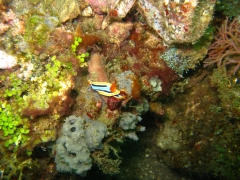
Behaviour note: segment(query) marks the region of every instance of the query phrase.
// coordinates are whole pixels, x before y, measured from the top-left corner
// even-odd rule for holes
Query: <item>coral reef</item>
[[[162,91],[161,82],[161,80],[156,77],[153,77],[149,79],[149,82],[152,87],[152,88],[154,92],[158,92]]]
[[[180,55],[178,55],[177,50],[176,48],[172,48],[167,51],[161,56],[170,68],[172,68],[177,74],[182,75],[186,70],[187,72],[189,63],[191,63],[191,59],[190,59],[187,57],[183,57]]]
[[[132,98],[136,99],[140,98],[140,95],[141,87],[138,81],[138,79],[132,71],[126,71],[116,75],[116,79],[119,89],[124,90],[128,97],[132,97]]]
[[[218,32],[214,39],[215,39],[215,41],[211,46],[209,49],[208,56],[206,60],[204,61],[205,65],[206,66],[217,63],[217,66],[226,65],[233,65],[234,63],[235,67],[232,70],[232,74],[236,74],[236,73],[240,67],[240,58],[239,60],[240,52],[240,48],[239,44],[240,32],[239,30],[240,26],[238,19],[233,19],[230,23],[228,17],[223,23],[221,27],[218,30]]]
[[[219,67],[213,71],[202,69],[201,62],[206,55],[216,26],[225,17],[214,17],[212,24],[208,27],[216,1],[199,0],[187,1],[120,0],[116,1],[104,0],[99,1],[87,0],[80,1],[74,0],[52,0],[48,1],[32,0],[22,0],[0,1],[0,95],[0,157],[0,178],[7,179],[93,179],[164,179],[158,168],[164,165],[163,160],[168,165],[186,172],[204,174],[208,173],[211,177],[230,179],[238,174],[229,167],[239,169],[238,162],[239,106],[239,86],[237,77],[239,65],[238,56],[239,22],[235,19],[228,18],[219,30],[215,43],[210,48],[205,64],[215,64],[214,56],[218,53]],[[138,162],[137,169],[129,170],[126,161]],[[237,75],[233,77],[227,76],[231,70]],[[135,158],[126,160],[126,154]]]
[[[106,154],[99,151],[95,151],[92,155],[93,161],[99,168],[101,170],[106,174],[112,175],[117,174],[121,171],[120,170],[119,166],[121,162],[121,160],[119,159],[110,159],[106,157]]]
[[[55,99],[58,99],[58,101],[65,101],[67,98],[66,94],[67,94],[69,90],[73,87],[72,75],[68,74],[71,70],[71,64],[66,63],[66,64],[62,63],[61,61],[57,60],[55,56],[53,56],[50,60],[50,61],[46,66],[46,70],[42,75],[33,77],[29,80],[32,82],[34,87],[34,82],[36,82],[35,86],[38,86],[38,91],[35,91],[33,88],[32,91],[29,91],[28,95],[23,96],[23,98],[26,104],[27,105],[23,107],[23,113],[24,115],[33,116],[43,115],[52,110],[53,106],[52,107],[52,103],[54,103]],[[68,67],[69,69],[65,69],[65,67]],[[37,83],[42,82],[44,83],[39,84]],[[48,77],[47,79],[45,78]]]
[[[113,96],[112,97],[108,97],[107,100],[107,105],[109,110],[113,111],[121,108],[123,99],[119,99]],[[120,96],[124,95],[128,96],[127,95],[124,91],[121,93],[120,92]]]

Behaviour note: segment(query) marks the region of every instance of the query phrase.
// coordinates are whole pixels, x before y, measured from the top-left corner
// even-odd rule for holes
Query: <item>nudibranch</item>
[[[114,97],[118,99],[126,99],[126,96],[122,95],[124,93],[120,93],[123,91],[118,90],[116,86],[116,82],[112,83],[106,82],[94,82],[90,80],[88,80],[88,82],[93,90],[97,91],[99,94],[107,97]]]

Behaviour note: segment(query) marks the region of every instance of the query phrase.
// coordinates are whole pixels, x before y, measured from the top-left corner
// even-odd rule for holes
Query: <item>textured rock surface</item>
[[[92,0],[84,0],[87,2],[91,5],[96,13],[98,13],[107,12],[109,16],[113,17],[114,18],[124,18],[128,12],[132,7],[134,4],[136,0],[98,0],[100,1]]]
[[[211,1],[205,0],[195,0],[191,1],[187,0],[183,2],[181,2],[178,0],[171,1],[167,0],[163,1],[143,0],[139,0],[138,2],[140,10],[142,11],[146,19],[148,24],[162,37],[167,44],[178,43],[193,43],[197,41],[203,34],[209,23],[212,18],[213,11],[215,3],[215,0]]]
[[[133,25],[131,22],[126,23],[116,22],[115,22],[111,24],[108,27],[108,35],[110,39],[110,42],[114,43],[119,44],[129,37],[130,33],[131,29],[132,31]]]
[[[53,9],[58,13],[58,17],[60,22],[64,22],[68,20],[76,18],[80,13],[79,5],[77,0],[55,0],[53,3],[54,7]]]

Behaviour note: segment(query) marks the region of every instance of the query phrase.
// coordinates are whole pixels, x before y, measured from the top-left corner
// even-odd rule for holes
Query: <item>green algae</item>
[[[82,41],[83,40],[79,37],[76,37],[75,36],[74,41],[71,45],[71,50],[74,55],[79,61],[80,67],[88,66],[87,65],[85,58],[89,57],[89,53],[88,52],[77,55],[76,52],[79,45]]]
[[[211,78],[212,83],[217,87],[218,95],[221,101],[221,106],[223,111],[231,118],[233,118],[240,119],[240,100],[239,85],[237,84],[232,84],[231,82],[231,78],[227,76],[227,72],[226,67],[221,66],[219,67],[213,71],[213,74]]]
[[[36,116],[35,111],[39,112],[40,114],[50,108],[50,104],[55,98],[60,96],[64,96],[65,91],[71,86],[71,78],[75,73],[72,67],[71,63],[65,62],[64,63],[56,59],[56,56],[54,56],[49,59],[49,63],[45,64],[45,68],[40,68],[42,72],[40,74],[37,70],[33,72],[32,77],[26,80],[19,78],[15,72],[9,73],[11,74],[1,76],[1,80],[4,81],[7,86],[0,89],[3,96],[0,100],[1,104],[0,111],[0,117],[3,121],[0,122],[0,128],[3,133],[5,141],[5,147],[9,147],[11,145],[15,144],[15,151],[20,146],[25,144],[29,138],[27,134],[31,131],[29,128],[31,123],[29,119],[33,119]],[[45,139],[48,139],[49,133],[46,133]],[[24,111],[33,111],[33,113],[27,113]],[[69,82],[65,81],[69,80]]]
[[[49,36],[50,28],[46,25],[44,21],[44,17],[43,17],[36,15],[32,15],[27,19],[26,20],[26,25],[24,37],[25,41],[31,44],[38,45],[44,45],[47,41]]]
[[[232,0],[218,0],[216,4],[216,10],[221,12],[225,15],[231,17],[236,17],[240,15],[240,1]]]

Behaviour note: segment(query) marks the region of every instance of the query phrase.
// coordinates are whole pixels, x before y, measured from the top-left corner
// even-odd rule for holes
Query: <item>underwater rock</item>
[[[136,0],[113,0],[114,4],[113,3],[109,12],[109,16],[115,18],[124,18],[129,11],[132,7],[134,4]]]
[[[89,3],[95,12],[99,14],[106,13],[111,17],[120,19],[125,17],[134,4],[136,0],[103,0],[99,1],[93,0],[84,0]]]
[[[189,1],[189,0],[182,2],[178,0],[171,1],[167,0],[163,1],[143,0],[139,0],[138,3],[140,11],[144,14],[148,24],[162,37],[167,44],[180,43],[195,43],[203,34],[208,26],[209,23],[212,18],[213,11],[214,7],[216,1],[201,0],[201,1],[197,0]]]
[[[81,15],[85,17],[89,17],[93,15],[93,11],[91,7],[90,6],[86,7],[82,12]]]
[[[164,128],[161,132],[158,139],[157,144],[162,150],[166,150],[169,149],[174,150],[174,151],[179,149],[181,146],[181,134],[178,128],[174,126],[173,126],[171,121],[167,121],[164,125]]]
[[[79,4],[77,0],[56,0],[52,3],[54,4],[53,9],[57,12],[58,16],[60,22],[65,22],[65,21],[73,19],[77,17],[80,13]]]
[[[229,89],[228,92],[224,91],[224,95],[219,95],[215,88],[212,88],[208,78],[202,78],[207,74],[198,72],[190,80],[185,90],[186,91],[179,96],[175,97],[173,101],[164,106],[164,108],[167,119],[161,127],[158,136],[157,143],[159,147],[159,155],[164,159],[165,163],[173,168],[177,168],[192,174],[195,173],[202,176],[207,176],[213,179],[221,177],[223,179],[239,179],[240,175],[239,171],[235,171],[240,168],[237,158],[239,155],[239,149],[235,147],[239,140],[239,136],[238,138],[240,124],[236,117],[236,119],[227,117],[231,112],[227,109],[233,106],[226,101],[228,107],[221,103],[219,97],[224,96],[229,99],[233,95],[228,95],[231,90],[228,85],[226,77],[221,77],[221,72],[214,72],[213,77],[219,82],[226,81],[220,85],[225,86],[224,90]],[[239,103],[239,98],[234,97]]]
[[[6,12],[1,9],[0,14],[0,34],[4,34],[13,24],[13,20],[16,19],[16,16],[14,12],[13,12],[10,8],[8,12]]]
[[[130,22],[125,23],[119,22],[115,22],[111,24],[107,27],[108,31],[108,34],[110,42],[118,44],[118,45],[126,39],[128,38],[133,27],[133,24]]]

